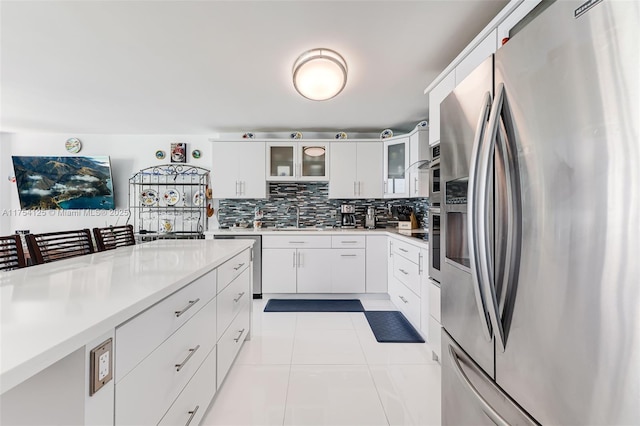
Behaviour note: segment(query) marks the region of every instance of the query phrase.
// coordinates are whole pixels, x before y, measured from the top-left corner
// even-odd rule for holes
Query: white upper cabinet
[[[214,142],[212,149],[213,158],[212,163],[211,183],[213,192],[213,197],[219,199],[225,198],[234,199],[242,198],[247,199],[255,199],[266,198],[265,165],[265,143],[260,141],[242,142]]]
[[[455,75],[455,70],[452,70],[444,79],[429,92],[429,144],[432,145],[440,141],[440,104],[444,99],[455,87],[456,82]]]
[[[382,198],[382,168],[383,144],[379,142],[334,142],[331,146],[329,191],[329,198],[351,199]]]
[[[409,176],[410,190],[410,197],[414,198],[419,197],[428,197],[429,181],[429,176],[428,165],[424,164],[425,168],[419,169],[417,167],[419,163],[430,159],[430,148],[428,142],[429,130],[416,130],[409,134],[410,158],[410,172]]]
[[[327,181],[329,178],[329,169],[328,165],[329,153],[329,143],[316,141],[298,141],[294,142],[267,142],[266,147],[266,181]]]
[[[409,136],[403,136],[390,139],[384,141],[384,156],[383,165],[384,187],[384,198],[405,198],[409,196],[410,189],[409,186],[409,177],[406,171],[410,164],[410,157]]]
[[[455,68],[455,86],[459,85],[468,75],[488,57],[496,52],[497,46],[497,29],[495,29],[484,38]]]

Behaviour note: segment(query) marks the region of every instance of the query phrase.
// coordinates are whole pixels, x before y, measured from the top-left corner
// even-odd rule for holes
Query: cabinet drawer
[[[219,294],[216,299],[217,307],[217,338],[219,339],[237,314],[248,302],[251,295],[249,290],[250,278],[250,271],[247,269]]]
[[[332,236],[331,239],[332,248],[352,248],[365,249],[366,245],[365,235],[346,235],[344,236]]]
[[[396,239],[392,240],[392,247],[393,253],[404,257],[410,261],[414,263],[419,264],[420,260],[420,248]]]
[[[222,336],[218,341],[217,346],[217,389],[219,389],[225,377],[244,341],[249,331],[250,325],[250,310],[251,304],[246,304],[241,311],[235,318]]]
[[[163,426],[186,425],[186,424],[195,425],[199,424],[216,392],[216,350],[214,347],[209,354],[190,382],[178,397],[158,425]]]
[[[420,328],[420,298],[399,281],[394,278],[392,288],[390,291],[391,300],[407,318],[418,331]]]
[[[115,348],[115,364],[117,368],[115,372],[115,381],[117,382],[127,374],[149,354],[201,309],[215,296],[216,288],[216,271],[211,271],[177,292],[171,295],[117,328],[115,334],[117,344]]]
[[[237,277],[242,272],[249,267],[251,260],[251,250],[247,249],[233,258],[218,267],[217,288],[218,294]]]
[[[331,248],[331,236],[323,235],[325,236],[311,235],[299,235],[294,235],[263,236],[262,244],[263,248]]]
[[[137,425],[156,424],[162,417],[202,363],[206,356],[215,345],[215,337],[212,330],[216,322],[216,302],[211,300],[205,307],[119,382],[115,386],[115,425]],[[116,348],[120,345],[116,340]],[[119,368],[117,362],[114,367]]]
[[[429,307],[430,315],[436,320],[441,323],[441,312],[440,291],[440,287],[436,286],[430,279],[429,286]]]
[[[420,295],[420,282],[421,278],[419,273],[419,269],[418,265],[401,256],[394,256],[393,261],[393,273],[395,277],[413,291],[416,295]]]

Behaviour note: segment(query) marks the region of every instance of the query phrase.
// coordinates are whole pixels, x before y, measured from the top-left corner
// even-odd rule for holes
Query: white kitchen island
[[[208,386],[210,398],[189,415],[196,425],[224,377],[243,341],[249,335],[251,274],[250,240],[160,240],[152,242],[7,272],[0,273],[0,424],[114,424],[121,414],[123,423],[137,417],[137,405],[147,411],[143,417],[157,423],[169,415],[194,388]],[[89,352],[108,339],[113,339],[112,361],[113,379],[89,396]],[[175,372],[174,365],[184,362],[183,378],[168,377],[163,385],[162,373],[153,371],[153,365],[172,352],[180,358],[170,361],[169,370]],[[137,391],[135,404],[116,406],[121,382],[122,393]],[[180,341],[193,337],[202,340],[197,349],[179,350]],[[169,390],[152,401],[155,390],[165,384]],[[223,347],[223,367],[215,353]],[[135,378],[146,381],[151,373],[151,380],[141,386]]]

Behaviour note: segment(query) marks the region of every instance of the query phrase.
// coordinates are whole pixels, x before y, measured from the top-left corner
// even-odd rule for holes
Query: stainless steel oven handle
[[[448,348],[454,371],[459,379],[471,392],[480,404],[482,410],[497,426],[509,426],[509,424],[488,402],[471,382],[460,364],[458,355],[453,347],[450,344]],[[474,366],[468,363],[470,368],[475,370]],[[478,374],[481,374],[477,371]]]
[[[482,241],[479,234],[480,229],[480,214],[482,211],[477,204],[482,200],[478,193],[479,191],[479,174],[481,167],[481,157],[486,123],[488,119],[491,108],[491,96],[490,92],[486,92],[483,101],[481,114],[479,116],[473,144],[469,173],[467,207],[467,213],[470,219],[467,229],[469,244],[470,267],[473,283],[474,295],[483,333],[487,341],[490,341],[492,337],[490,326],[490,319],[486,311],[486,307],[483,289],[480,253]]]

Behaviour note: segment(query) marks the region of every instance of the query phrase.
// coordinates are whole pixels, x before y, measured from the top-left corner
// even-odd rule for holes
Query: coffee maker
[[[341,228],[355,228],[356,226],[355,210],[355,206],[346,204],[342,204],[341,207]]]

